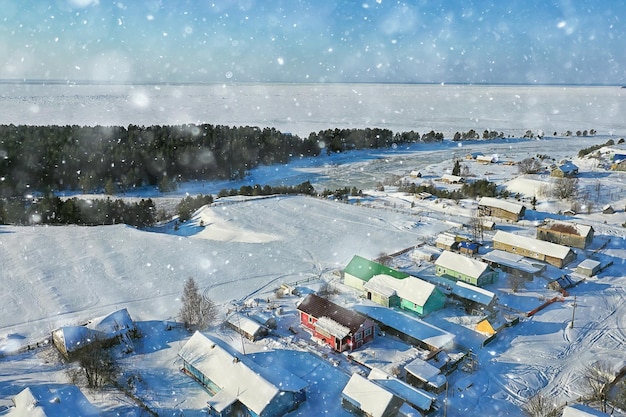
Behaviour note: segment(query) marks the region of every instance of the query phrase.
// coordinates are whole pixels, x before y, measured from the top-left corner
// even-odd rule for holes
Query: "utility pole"
[[[576,295],[574,295],[574,300],[572,313],[572,317],[570,325],[570,328],[573,328],[574,326],[575,312],[577,304],[576,301]]]

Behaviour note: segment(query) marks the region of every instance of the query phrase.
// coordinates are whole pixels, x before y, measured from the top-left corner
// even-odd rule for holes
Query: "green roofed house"
[[[384,265],[364,258],[357,255],[355,255],[344,270],[344,284],[364,292],[364,284],[368,282],[372,277],[379,275],[387,275],[397,279],[403,279],[409,277],[409,274],[404,273]]]
[[[488,284],[493,283],[497,278],[498,273],[494,270],[486,263],[452,252],[444,251],[435,262],[436,272],[437,276],[446,276],[452,279],[465,282],[479,287]]]
[[[416,277],[410,276],[404,279],[399,279],[386,275],[377,275],[363,285],[366,292],[366,297],[376,303],[386,307],[396,307],[413,312],[419,315],[425,315],[444,307],[446,296],[434,285]]]

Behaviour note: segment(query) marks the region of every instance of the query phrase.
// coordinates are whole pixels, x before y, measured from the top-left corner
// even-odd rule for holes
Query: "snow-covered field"
[[[136,353],[124,359],[125,366],[141,375],[139,395],[162,414],[200,415],[208,394],[180,371],[176,354],[189,335],[179,329],[165,330],[178,314],[183,281],[193,276],[208,296],[226,308],[234,301],[270,297],[281,283],[319,286],[319,276],[329,279],[356,254],[370,258],[401,250],[450,229],[470,215],[476,201],[442,204],[430,200],[412,208],[410,199],[388,186],[385,192],[373,192],[372,187],[393,175],[404,176],[418,168],[427,182],[452,169],[452,159],[477,150],[510,161],[545,153],[557,161],[571,157],[581,170],[580,186],[593,192],[597,182],[603,184],[593,213],[576,216],[579,221],[597,229],[593,249],[608,241],[599,254],[614,261],[614,265],[570,291],[576,298],[576,324],[570,329],[573,306],[572,296],[505,330],[487,347],[475,350],[480,368],[473,374],[458,372],[451,377],[447,415],[522,415],[519,406],[538,391],[561,403],[575,401],[582,393],[582,368],[600,358],[620,369],[626,359],[625,238],[626,175],[600,169],[594,161],[575,159],[578,150],[626,134],[620,107],[620,88],[409,86],[220,86],[166,87],[28,86],[2,85],[2,123],[142,124],[198,122],[271,126],[302,135],[324,128],[380,126],[396,131],[434,129],[452,133],[473,128],[509,132],[596,129],[599,137],[526,139],[505,139],[489,142],[450,143],[351,153],[256,169],[243,183],[298,183],[308,179],[319,189],[356,185],[373,196],[354,205],[300,196],[222,201],[197,213],[195,219],[176,230],[167,226],[145,231],[124,226],[86,227],[0,226],[0,353],[11,353],[26,345],[35,346],[59,326],[76,324],[126,307],[146,337],[137,343]],[[0,407],[25,386],[66,383],[65,372],[49,349],[40,349],[0,358]],[[347,378],[338,368],[316,361],[311,396],[293,415],[338,415],[338,396]],[[541,176],[518,178],[516,167],[502,164],[483,165],[465,161],[475,178],[485,178],[505,184],[514,193],[530,196],[546,178]],[[555,294],[545,289],[546,278],[537,280],[513,295],[505,278],[490,287],[510,309],[528,312]],[[519,225],[499,225],[506,230],[529,234],[533,223],[570,207],[541,197],[537,205]],[[110,413],[138,415],[136,408],[119,392],[88,393],[90,400]],[[167,198],[181,197],[186,193],[213,193],[240,183],[185,183]],[[293,320],[294,296],[283,301],[283,320]],[[267,352],[278,346],[247,343],[245,350]],[[242,341],[220,328],[213,329],[238,348]],[[618,212],[604,216],[599,208],[609,202]],[[451,317],[438,313],[432,319],[445,324]],[[152,190],[139,190],[137,196],[156,196]],[[405,353],[395,348],[389,359]],[[223,103],[218,111],[211,100]]]

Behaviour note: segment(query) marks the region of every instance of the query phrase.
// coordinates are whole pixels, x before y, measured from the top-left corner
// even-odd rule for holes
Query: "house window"
[[[355,334],[355,340],[358,341],[362,339],[363,335],[363,333],[361,332],[359,332]]]
[[[367,327],[364,331],[364,333],[365,337],[370,336],[372,333],[372,329],[369,327]]]
[[[307,316],[308,318],[308,323],[313,323],[313,319],[312,316]]]

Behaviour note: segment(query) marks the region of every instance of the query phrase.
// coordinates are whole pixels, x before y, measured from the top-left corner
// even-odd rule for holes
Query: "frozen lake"
[[[113,125],[169,125],[191,123],[207,123],[217,125],[272,127],[304,137],[324,129],[377,127],[390,129],[395,132],[414,130],[423,133],[434,129],[450,137],[457,131],[477,130],[480,134],[484,129],[501,131],[507,135],[518,135],[529,129],[547,133],[594,129],[601,135],[623,134],[626,130],[624,115],[626,90],[618,87],[558,86],[499,86],[376,84],[238,84],[185,85],[77,85],[0,84],[0,124]]]

